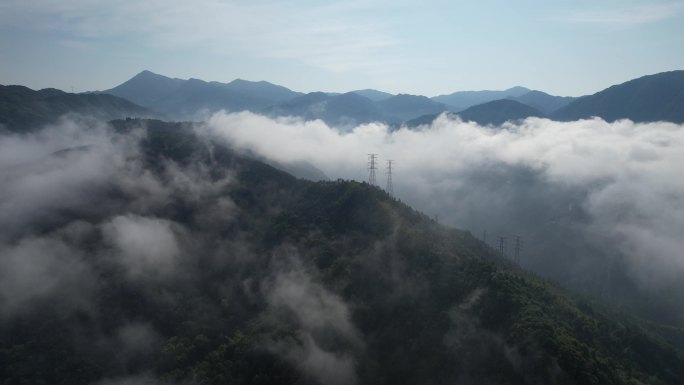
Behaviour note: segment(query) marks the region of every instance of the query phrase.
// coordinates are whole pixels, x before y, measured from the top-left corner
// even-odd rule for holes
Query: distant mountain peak
[[[195,78],[185,80],[156,74],[148,70],[144,70],[132,78],[116,87],[102,92],[130,100],[140,105],[166,114],[175,119],[190,120],[194,119],[201,113],[211,112],[220,110],[233,111],[248,111],[259,112],[268,107],[297,97],[302,94],[292,91],[287,88],[264,81],[255,82],[241,79],[236,79],[229,83],[211,82]]]
[[[274,84],[270,82],[263,80],[255,81],[238,78],[237,78],[225,84],[230,85],[261,85],[268,86],[283,87]]]
[[[515,86],[505,90],[506,92],[513,93],[526,93],[531,91],[531,90],[525,87],[521,86]]]
[[[530,117],[544,117],[545,115],[535,108],[512,99],[499,99],[470,107],[458,113],[449,113],[448,116],[452,118],[459,116],[462,121],[472,121],[482,125],[492,125],[499,126],[508,121],[515,121],[524,119]],[[406,122],[406,127],[417,127],[423,125],[430,125],[441,113],[421,116]]]
[[[373,89],[361,89],[363,90],[359,90],[351,91],[359,95],[363,96],[373,101],[378,101],[386,99],[395,95],[389,93]]]
[[[399,94],[377,102],[378,107],[389,117],[393,117],[399,119],[398,123],[424,115],[441,113],[446,110],[446,106],[443,104],[421,95]]]
[[[263,81],[252,81],[239,78],[237,78],[225,84],[232,85],[243,85],[262,84],[271,84],[271,83],[261,80]]]
[[[148,70],[143,70],[130,79],[128,80],[130,81],[134,80],[147,79],[172,79],[172,78],[162,75],[153,72]]]
[[[528,88],[520,86],[515,86],[502,91],[498,90],[461,91],[459,91],[449,94],[436,96],[431,99],[451,107],[450,111],[460,111],[472,106],[495,100],[503,99],[513,97],[518,97],[523,95],[530,91]]]

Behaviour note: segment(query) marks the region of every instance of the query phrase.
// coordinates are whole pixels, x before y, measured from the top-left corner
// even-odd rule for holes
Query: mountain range
[[[22,86],[0,86],[0,124],[11,130],[18,126],[25,130],[54,121],[66,113],[89,115],[106,120],[127,117],[147,117],[180,120],[202,120],[220,109],[230,112],[249,111],[274,117],[293,116],[308,120],[320,119],[328,125],[342,129],[349,129],[359,124],[378,122],[386,123],[395,128],[402,126],[414,127],[431,123],[439,114],[446,112],[452,117],[458,115],[461,119],[485,125],[497,125],[534,116],[564,121],[599,117],[605,120],[629,119],[639,122],[659,121],[684,122],[684,71],[674,71],[641,77],[580,98],[554,96],[543,92],[522,87],[515,87],[502,91],[465,91],[429,98],[424,96],[403,94],[394,95],[371,89],[359,90],[341,94],[318,92],[304,94],[264,81],[255,82],[237,79],[229,83],[209,82],[196,79],[185,80],[166,77],[146,70],[120,85],[106,91],[72,94],[53,89],[34,91]]]
[[[208,82],[197,79],[182,80],[175,78],[170,78],[147,71],[143,71],[117,87],[101,92],[127,99],[142,106],[161,112],[175,119],[196,119],[219,110],[225,110],[231,112],[236,112],[245,110],[258,112],[267,107],[293,99],[301,94],[280,86],[263,81],[253,82],[237,79],[229,83]]]
[[[360,90],[343,94],[315,92],[306,95],[266,82],[252,82],[238,79],[229,83],[207,82],[195,79],[184,80],[169,78],[146,70],[120,85],[102,92],[127,99],[144,107],[178,119],[198,119],[218,110],[233,112],[245,110],[275,116],[297,116],[306,119],[320,119],[333,126],[344,127],[375,121],[388,123],[395,126],[420,118],[427,122],[426,115],[435,115],[447,111],[484,124],[499,124],[507,120],[515,120],[525,116],[540,116],[558,120],[571,120],[596,116],[608,120],[626,118],[638,121],[654,121],[661,120],[682,122],[683,98],[682,93],[683,71],[675,71],[642,77],[581,98],[555,96],[518,86],[502,91],[462,91],[430,98],[424,96],[403,94],[395,95],[371,89]],[[516,104],[501,102],[466,111],[472,107],[503,99],[517,102],[532,108],[527,110]],[[482,118],[489,114],[492,118]]]

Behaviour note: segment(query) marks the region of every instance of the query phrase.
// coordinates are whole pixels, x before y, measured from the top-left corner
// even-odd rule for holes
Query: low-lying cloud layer
[[[680,251],[684,246],[684,183],[680,168],[684,161],[684,126],[667,123],[635,123],[626,120],[609,123],[599,119],[563,122],[534,118],[500,127],[486,127],[441,116],[431,126],[413,130],[404,128],[394,131],[384,125],[370,124],[357,127],[350,133],[341,133],[319,121],[306,122],[289,118],[274,120],[248,113],[230,114],[218,113],[209,120],[211,131],[237,145],[279,162],[308,161],[332,178],[367,180],[367,153],[378,153],[380,158],[379,183],[384,188],[384,160],[394,159],[394,190],[397,197],[445,223],[467,228],[480,237],[487,231],[489,243],[494,244],[496,237],[505,235],[507,254],[514,255],[513,237],[520,234],[525,243],[521,258],[523,264],[580,287],[591,281],[595,292],[603,290],[601,283],[617,259],[628,267],[628,273],[645,288],[661,288],[670,284],[684,271],[684,260]]]

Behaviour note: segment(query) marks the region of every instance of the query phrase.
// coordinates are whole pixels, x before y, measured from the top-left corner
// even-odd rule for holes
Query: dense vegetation
[[[71,94],[55,89],[46,89],[35,91],[23,86],[6,86],[0,85],[0,128],[4,127],[11,131],[23,131],[36,129],[50,123],[54,123],[60,116],[71,113],[94,116],[104,120],[129,117],[154,117],[159,115],[127,100],[110,95],[98,94]]]
[[[523,271],[466,232],[444,227],[371,185],[351,181],[311,182],[300,180],[235,151],[191,125],[146,121],[112,121],[113,143],[141,134],[137,153],[125,156],[124,173],[90,189],[84,203],[55,208],[55,213],[5,237],[13,247],[31,239],[56,240],[78,258],[89,292],[81,302],[69,300],[84,293],[58,289],[11,308],[9,294],[0,296],[0,384],[69,384],[108,383],[295,384],[323,383],[342,384],[438,383],[485,384],[674,384],[684,382],[681,330],[659,328],[606,309],[602,305],[570,294],[551,283]],[[154,232],[158,245],[139,244],[139,249],[152,253],[168,248],[168,233],[174,237],[173,257],[159,254],[150,266],[138,264],[147,257],[116,243],[117,223],[124,221]],[[94,147],[68,150],[52,156],[51,161],[99,149]],[[141,192],[130,188],[131,175],[155,187]]]

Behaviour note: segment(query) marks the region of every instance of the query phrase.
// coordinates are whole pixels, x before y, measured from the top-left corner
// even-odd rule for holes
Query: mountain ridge
[[[18,132],[35,130],[46,124],[54,123],[62,116],[71,113],[93,117],[106,120],[130,117],[161,117],[158,113],[149,110],[126,99],[104,94],[74,94],[55,89],[33,90],[27,87],[15,85],[4,86],[0,84],[0,125],[4,125],[9,130]]]
[[[545,114],[530,106],[517,101],[513,99],[500,99],[472,106],[459,112],[446,112],[448,117],[452,119],[458,118],[464,121],[472,121],[481,125],[490,125],[499,126],[506,122],[512,121],[515,122],[530,117],[545,117]],[[443,113],[437,114],[429,114],[404,122],[406,127],[413,128],[432,124],[436,118]]]
[[[443,104],[435,101],[425,96],[419,95],[403,94],[399,94],[377,102],[378,106],[388,118],[389,122],[400,123],[418,116],[434,113],[440,113],[447,110],[447,107]]]
[[[302,95],[283,103],[263,110],[264,113],[270,116],[294,116],[309,120],[320,119],[330,126],[343,129],[348,128],[350,129],[357,125],[377,121],[382,121],[384,117],[383,112],[369,99],[354,92],[332,95],[321,92],[315,92]]]
[[[567,105],[578,98],[570,97],[554,96],[541,91],[533,90],[518,97],[508,97],[511,99],[527,105],[536,109],[546,115],[550,115],[561,108]]]
[[[251,81],[236,79],[228,83],[210,82],[194,78],[185,80],[165,77],[145,70],[116,87],[100,92],[125,98],[149,108],[163,112],[177,119],[187,119],[222,110],[237,112],[245,110],[257,112],[265,108],[301,95],[284,87],[264,81]]]
[[[637,122],[668,121],[676,123],[684,123],[684,70],[678,70],[648,75],[627,81],[607,88],[594,94],[581,97],[552,114],[552,118],[560,120],[574,120],[590,118],[596,116],[608,121],[614,121],[620,119],[629,119]]]
[[[516,86],[505,90],[499,91],[488,90],[474,91],[459,91],[449,94],[441,95],[430,98],[452,107],[451,112],[456,112],[475,105],[485,103],[494,100],[503,99],[509,97],[518,97],[531,91],[530,89],[520,86]]]
[[[356,116],[348,111],[343,115],[317,116],[313,114],[313,118],[321,118],[329,124],[349,125],[355,122],[368,122],[370,118],[395,126],[401,123],[443,111],[458,112],[474,106],[502,99],[510,99],[528,105],[552,119],[565,120],[585,119],[596,115],[608,120],[627,118],[638,121],[652,121],[663,120],[684,123],[684,79],[683,71],[670,71],[635,79],[580,98],[556,96],[519,86],[500,91],[460,91],[430,98],[420,95],[399,94],[395,95],[371,89],[350,91],[367,98],[375,107],[368,105],[362,108],[363,114]],[[103,92],[126,98],[145,107],[162,112],[179,119],[200,119],[218,110],[233,112],[245,110],[260,113],[267,111],[283,111],[287,114],[292,105],[287,103],[304,94],[264,81],[255,82],[237,79],[229,83],[207,82],[197,79],[184,80],[168,78],[145,70],[118,86]],[[324,93],[331,98],[345,93]]]

